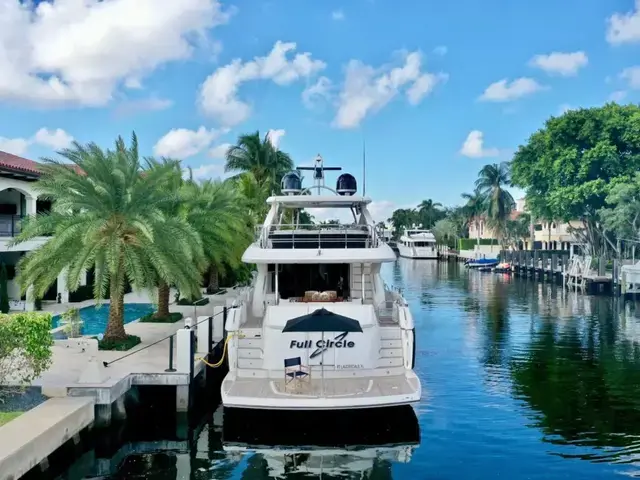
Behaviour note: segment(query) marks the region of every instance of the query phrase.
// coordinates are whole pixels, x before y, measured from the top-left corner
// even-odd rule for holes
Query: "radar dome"
[[[281,189],[283,194],[288,195],[292,195],[300,193],[302,190],[302,180],[298,171],[291,171],[283,176],[281,183]]]
[[[357,183],[355,178],[350,174],[346,173],[339,176],[337,180],[336,186],[336,190],[339,195],[346,196],[351,196],[355,194],[357,190]]]

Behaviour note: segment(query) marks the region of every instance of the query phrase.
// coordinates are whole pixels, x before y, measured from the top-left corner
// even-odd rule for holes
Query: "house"
[[[493,239],[497,239],[497,236],[493,230],[488,224],[487,218],[483,215],[472,220],[469,225],[469,238],[474,239],[484,239],[488,240]],[[514,210],[510,212],[510,219],[513,220],[517,219],[521,214],[525,212],[525,204],[524,199],[518,199]]]
[[[570,229],[579,229],[584,228],[580,221],[561,222],[542,220],[538,220],[534,225],[534,240],[536,249],[553,250],[570,250],[573,245],[580,244],[574,235],[570,233]],[[492,239],[498,238],[488,225],[485,218],[481,217],[474,221],[469,225],[469,238]],[[524,212],[526,212],[526,203],[524,198],[516,200],[516,207],[511,213],[511,219],[515,219]],[[530,237],[523,238],[523,249],[530,249]]]
[[[33,310],[35,306],[31,293],[21,297],[19,285],[16,281],[16,266],[21,257],[42,245],[47,241],[47,237],[41,237],[10,247],[10,243],[20,231],[21,220],[26,216],[51,211],[51,201],[38,197],[35,187],[36,183],[40,177],[40,163],[5,152],[0,151],[0,263],[4,263],[8,274],[8,293],[12,303],[12,308]],[[57,283],[51,286],[44,299],[57,300],[60,293],[60,301],[64,303],[69,302],[69,293],[66,287],[65,272],[58,277]],[[21,298],[27,302],[23,304],[15,303]]]

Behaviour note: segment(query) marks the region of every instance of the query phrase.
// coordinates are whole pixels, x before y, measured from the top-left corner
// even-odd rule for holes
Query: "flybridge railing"
[[[280,224],[266,227],[262,226],[256,229],[256,240],[261,248],[280,249],[355,248],[374,248],[379,246],[380,239],[374,226],[353,224],[349,225],[337,224]]]

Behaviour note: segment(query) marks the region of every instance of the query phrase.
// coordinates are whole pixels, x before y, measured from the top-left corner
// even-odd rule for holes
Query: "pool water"
[[[82,335],[97,335],[103,333],[107,327],[110,306],[107,303],[99,307],[91,306],[85,307],[79,310],[80,316],[84,323],[82,330]],[[153,304],[143,303],[129,303],[124,305],[124,324],[129,323],[155,311]],[[56,315],[52,317],[52,328],[59,328],[61,315]]]

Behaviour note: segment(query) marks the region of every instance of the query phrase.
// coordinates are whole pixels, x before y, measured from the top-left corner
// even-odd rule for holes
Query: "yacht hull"
[[[430,248],[408,247],[402,244],[398,244],[398,250],[399,256],[404,258],[417,259],[437,259],[438,255],[437,250]]]

